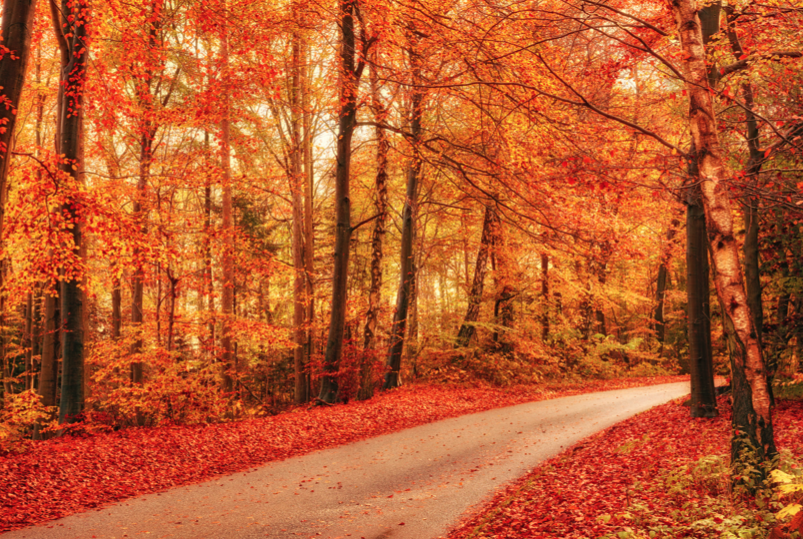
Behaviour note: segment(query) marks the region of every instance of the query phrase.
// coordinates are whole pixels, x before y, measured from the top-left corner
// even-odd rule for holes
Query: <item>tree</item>
[[[8,189],[7,179],[14,143],[14,136],[18,109],[23,87],[29,54],[36,0],[4,0],[3,11],[0,29],[3,49],[0,53],[0,88],[2,92],[5,113],[0,120],[0,247],[2,247],[3,228]],[[9,375],[4,343],[0,350],[4,353],[0,366],[4,382],[4,395],[10,387],[7,379]],[[5,326],[5,300],[4,295],[0,297],[0,326]],[[3,260],[0,260],[0,289],[3,284]]]
[[[77,420],[84,408],[84,295],[81,289],[82,275],[80,266],[83,237],[81,191],[81,172],[84,165],[83,158],[82,106],[86,73],[88,8],[85,1],[62,0],[60,8],[56,7],[55,0],[50,1],[54,29],[61,52],[61,66],[57,137],[57,151],[60,155],[60,170],[65,180],[65,202],[61,208],[65,228],[70,231],[67,250],[73,257],[72,263],[63,269],[60,296],[62,370],[59,421],[63,423]]]
[[[405,169],[406,191],[404,206],[402,212],[402,231],[399,268],[400,274],[396,305],[390,333],[390,346],[386,363],[387,370],[383,386],[385,390],[401,386],[400,369],[410,306],[414,296],[415,266],[415,254],[414,249],[416,232],[417,198],[423,167],[421,156],[422,122],[424,94],[420,86],[421,66],[419,41],[411,27],[408,31],[409,46],[407,50],[410,66],[411,85],[410,96],[410,134],[409,141],[412,148],[412,155]]]
[[[349,261],[349,244],[352,232],[351,223],[350,179],[352,150],[351,145],[356,122],[358,89],[370,43],[365,34],[361,34],[362,49],[360,59],[356,59],[357,36],[355,32],[354,19],[358,4],[358,0],[339,0],[338,17],[340,24],[340,46],[338,70],[338,79],[340,102],[336,151],[335,194],[336,227],[333,260],[331,313],[319,399],[330,404],[338,399],[338,385],[336,374],[341,354],[346,319],[347,284]]]
[[[731,361],[733,396],[733,423],[734,433],[731,446],[731,456],[741,482],[749,483],[750,475],[756,474],[762,479],[767,472],[767,465],[777,452],[773,434],[772,416],[766,371],[760,342],[745,290],[733,224],[733,216],[727,190],[722,186],[730,174],[723,157],[709,84],[702,30],[698,15],[699,7],[693,0],[677,0],[672,6],[681,39],[683,71],[686,79],[685,84],[689,99],[689,124],[696,150],[715,283],[725,325],[728,332]]]

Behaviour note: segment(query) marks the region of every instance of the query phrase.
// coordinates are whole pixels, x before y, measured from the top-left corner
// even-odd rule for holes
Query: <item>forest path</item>
[[[308,538],[423,539],[443,536],[461,515],[501,487],[577,441],[649,408],[689,393],[689,382],[683,382],[573,396],[524,404],[453,418],[350,444],[264,465],[250,472],[238,473],[156,494],[152,494],[5,534],[3,539],[119,539],[125,537],[174,538]]]

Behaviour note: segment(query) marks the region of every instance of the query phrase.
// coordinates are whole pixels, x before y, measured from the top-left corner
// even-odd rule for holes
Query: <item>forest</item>
[[[744,465],[735,482],[765,477],[777,453],[773,430],[774,387],[798,380],[803,344],[803,45],[801,0],[656,1],[602,0],[288,0],[4,0],[2,17],[0,139],[0,443],[53,437],[73,424],[119,428],[220,422],[275,414],[295,405],[320,406],[365,399],[416,380],[477,381],[501,387],[554,380],[692,374],[692,417],[716,416],[714,374],[729,377],[733,395],[731,457]]]

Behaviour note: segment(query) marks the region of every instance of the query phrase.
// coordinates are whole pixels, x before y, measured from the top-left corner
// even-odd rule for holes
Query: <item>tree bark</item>
[[[541,271],[541,286],[542,308],[542,315],[541,320],[542,326],[542,330],[541,334],[542,338],[542,342],[546,343],[549,337],[550,331],[550,304],[549,300],[550,296],[549,283],[549,255],[543,252],[540,257]]]
[[[223,389],[227,392],[233,392],[238,367],[235,359],[231,329],[234,316],[234,296],[235,286],[234,247],[235,232],[233,221],[233,195],[231,178],[230,135],[230,107],[228,95],[228,88],[224,88],[223,105],[223,111],[220,123],[221,137],[221,167],[223,172],[222,185],[222,227],[223,239],[222,262],[223,277],[222,290],[222,308],[223,320],[221,332],[221,340],[223,371]],[[228,30],[224,25],[222,29],[221,44],[222,80],[224,84],[228,84],[229,59]]]
[[[312,113],[310,109],[310,86],[309,77],[311,69],[308,58],[308,43],[302,38],[302,73],[301,90],[303,137],[302,142],[303,150],[305,183],[304,218],[305,231],[304,248],[305,277],[306,293],[305,297],[306,315],[306,329],[305,362],[309,365],[314,354],[315,341],[314,336],[315,327],[314,266],[314,223],[313,212],[314,190],[314,164],[312,150]],[[311,387],[310,382],[311,374],[308,370],[305,374],[305,382],[308,399],[311,395]]]
[[[734,466],[734,483],[744,483],[747,488],[754,488],[746,479],[754,475],[758,479],[766,478],[767,466],[777,453],[774,439],[770,398],[763,355],[744,285],[733,224],[733,217],[726,182],[731,175],[722,156],[711,92],[709,87],[704,45],[698,13],[699,7],[695,0],[674,0],[672,6],[679,30],[683,55],[682,62],[690,102],[689,123],[696,150],[715,284],[731,346],[732,387],[733,391],[733,434],[731,446],[731,455]]]
[[[4,129],[0,134],[0,237],[2,237],[5,207],[8,189],[6,184],[10,161],[18,109],[24,84],[35,14],[36,0],[4,0],[1,26],[2,46],[9,50],[0,56],[0,90],[5,100],[5,106],[1,108],[0,118],[3,122]]]
[[[376,66],[378,59],[375,48],[370,72],[371,92],[371,105],[376,125],[375,134],[377,139],[375,189],[375,205],[376,217],[372,233],[371,248],[370,286],[368,297],[369,303],[366,315],[363,344],[364,352],[361,367],[358,399],[363,400],[370,398],[374,394],[373,375],[373,366],[375,359],[375,349],[376,331],[381,304],[383,241],[386,231],[388,195],[387,186],[387,161],[390,144],[383,125],[387,118],[387,110],[381,100]]]
[[[495,227],[498,219],[496,210],[493,206],[493,202],[489,202],[486,206],[480,245],[477,256],[473,280],[469,294],[467,311],[457,336],[455,344],[455,348],[467,347],[476,331],[474,324],[478,321],[490,251],[492,245]]]
[[[414,243],[416,232],[417,194],[422,168],[422,162],[418,151],[422,133],[423,93],[419,88],[413,88],[411,92],[410,128],[411,132],[412,158],[405,168],[407,182],[405,202],[402,214],[402,229],[399,285],[395,312],[390,334],[390,347],[386,362],[387,369],[383,386],[383,391],[401,386],[400,369],[409,309],[411,303],[415,273],[415,260]],[[412,42],[408,50],[413,81],[417,81],[420,75],[420,60],[418,48]]]
[[[711,339],[708,246],[704,209],[698,184],[687,190],[687,205],[686,228],[687,233],[686,254],[687,282],[687,331],[689,347],[689,365],[691,377],[691,417],[716,417],[718,413],[715,393]],[[692,158],[689,167],[690,181],[696,184],[699,180],[696,161]]]
[[[84,299],[82,290],[81,248],[83,240],[82,227],[83,211],[78,195],[80,180],[80,171],[83,167],[81,152],[82,146],[82,109],[88,44],[86,38],[86,7],[83,2],[62,0],[59,14],[51,1],[54,27],[61,50],[60,100],[57,118],[59,123],[57,150],[62,157],[59,170],[67,180],[67,188],[72,191],[68,196],[70,200],[60,208],[66,224],[70,228],[72,244],[70,248],[73,263],[64,270],[60,294],[62,369],[59,423],[71,422],[80,418],[84,405],[84,336],[83,319]]]
[[[350,217],[350,169],[352,149],[351,144],[356,121],[358,84],[365,64],[361,60],[355,68],[355,50],[356,40],[354,24],[354,17],[357,6],[357,0],[339,0],[339,17],[341,34],[339,58],[339,86],[340,108],[338,116],[339,120],[336,155],[335,192],[335,217],[336,225],[333,260],[332,294],[330,322],[325,353],[319,400],[328,403],[335,402],[339,397],[337,374],[342,349],[346,317],[347,287],[350,239],[352,232]]]
[[[745,177],[745,192],[742,198],[745,233],[743,248],[745,268],[745,278],[747,298],[758,341],[762,343],[763,331],[763,316],[762,289],[760,277],[759,242],[760,220],[759,197],[749,192],[759,187],[759,176],[765,157],[760,148],[758,122],[754,112],[754,99],[753,88],[750,82],[744,82],[741,87],[744,100],[746,140],[749,154]],[[727,35],[733,53],[737,60],[746,55],[735,29],[732,5],[725,8],[727,16]],[[772,382],[777,366],[775,354],[769,354],[767,365],[768,388],[772,404]]]
[[[290,99],[291,115],[290,136],[290,186],[292,205],[292,245],[294,276],[293,303],[294,303],[293,332],[295,346],[294,353],[294,375],[295,381],[294,398],[297,405],[308,401],[305,362],[306,357],[307,333],[305,326],[305,301],[307,293],[304,251],[304,208],[303,195],[305,182],[302,169],[301,112],[301,37],[297,29],[292,37],[292,57]]]
[[[42,354],[39,384],[39,392],[44,406],[55,406],[57,402],[58,350],[59,318],[59,299],[56,289],[51,293],[46,293],[44,300],[45,306],[44,313]]]

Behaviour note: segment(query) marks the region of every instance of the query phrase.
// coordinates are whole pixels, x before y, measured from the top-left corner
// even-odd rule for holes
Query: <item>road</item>
[[[688,382],[581,395],[525,404],[445,420],[263,466],[257,469],[134,499],[3,535],[3,539],[115,539],[133,537],[194,539],[309,538],[419,539],[442,537],[467,511],[481,503],[496,490],[577,441],[651,407],[689,393]]]

